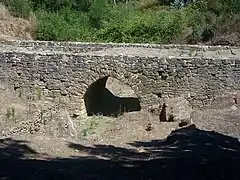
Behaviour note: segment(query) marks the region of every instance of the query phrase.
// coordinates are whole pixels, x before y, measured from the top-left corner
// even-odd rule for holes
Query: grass
[[[95,120],[97,119],[92,118],[94,119],[92,119],[88,122],[87,123],[86,127],[87,126],[85,129],[84,128],[82,132],[83,136],[85,136],[90,135],[95,133],[94,130],[97,126],[99,123]]]
[[[92,116],[85,119],[86,123],[85,121],[84,127],[85,126],[82,131],[82,135],[86,137],[86,136],[90,135],[95,134],[98,132],[98,129],[102,129],[100,128],[104,126],[104,124],[110,124],[108,123],[112,121],[113,120],[109,117],[107,117],[100,115],[94,115],[96,116]]]

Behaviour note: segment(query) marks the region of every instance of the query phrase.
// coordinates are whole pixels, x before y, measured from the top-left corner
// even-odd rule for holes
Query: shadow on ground
[[[17,148],[19,143],[10,139],[2,140],[0,144],[6,144],[0,149],[1,159],[1,179],[22,179],[26,180],[31,179],[69,179],[73,180],[77,179],[90,180],[110,179],[119,180],[132,179],[141,180],[180,179],[184,180],[188,179],[195,180],[218,180],[222,179],[231,180],[240,179],[239,169],[240,161],[240,143],[237,139],[214,132],[204,131],[192,126],[173,131],[166,139],[160,140],[155,140],[148,142],[134,142],[130,144],[134,147],[139,147],[144,150],[140,152],[132,149],[127,149],[105,145],[95,145],[95,147],[88,147],[77,144],[70,143],[68,147],[89,153],[89,157],[74,157],[67,159],[35,160],[23,159],[25,153],[36,153],[20,143],[19,149]],[[14,158],[3,156],[10,153]],[[108,161],[100,157],[110,158]],[[8,145],[6,145],[8,141],[12,142]]]

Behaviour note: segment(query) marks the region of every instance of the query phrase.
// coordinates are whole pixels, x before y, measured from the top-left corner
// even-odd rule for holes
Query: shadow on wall
[[[116,117],[123,114],[124,112],[128,112],[139,111],[141,110],[140,102],[138,98],[132,97],[120,97],[116,96],[110,91],[106,88],[106,83],[108,79],[108,77],[104,77],[96,81],[89,86],[84,96],[84,100],[87,113],[88,117],[89,116],[100,114],[104,116],[111,116]]]
[[[69,147],[82,153],[83,152],[89,155],[86,157],[57,158],[41,159],[43,160],[36,159],[22,158],[30,155],[42,155],[35,152],[28,147],[27,142],[21,142],[10,139],[4,139],[0,141],[0,179],[9,180],[17,180],[21,179],[36,180],[51,180],[55,179],[62,180],[68,179],[75,180],[83,179],[90,180],[151,180],[229,180],[239,180],[240,152],[240,144],[238,139],[211,131],[206,131],[189,126],[172,132],[166,139],[158,139],[145,142],[140,141],[129,143],[134,147],[142,147],[144,151],[140,152],[131,148],[130,149],[108,145],[101,144],[88,147],[80,144],[69,143]]]

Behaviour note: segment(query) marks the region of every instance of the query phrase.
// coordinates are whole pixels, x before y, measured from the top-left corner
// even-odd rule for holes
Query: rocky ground
[[[0,140],[0,155],[1,159],[0,168],[0,179],[84,179],[88,180],[97,179],[184,179],[239,179],[238,169],[240,164],[240,144],[238,139],[240,136],[239,130],[240,126],[239,122],[240,114],[238,110],[234,109],[229,109],[222,112],[213,110],[197,111],[194,114],[195,126],[190,126],[179,128],[177,122],[159,122],[157,118],[150,117],[147,112],[137,112],[126,114],[117,119],[104,119],[104,117],[95,117],[96,126],[88,130],[88,132],[77,138],[68,138],[52,136],[45,134],[17,134]],[[147,128],[149,123],[152,128]]]
[[[10,91],[5,87],[1,85],[0,102],[0,130],[1,134],[0,145],[0,179],[84,179],[88,180],[97,179],[185,179],[239,179],[238,169],[240,164],[240,114],[238,101],[231,96],[221,97],[204,109],[191,109],[183,102],[180,111],[191,110],[191,113],[187,112],[178,115],[190,115],[193,125],[179,127],[179,121],[169,122],[159,122],[159,115],[145,111],[127,113],[117,118],[98,116],[89,117],[82,119],[70,117],[61,103],[52,104],[42,100],[25,101],[15,92]],[[134,96],[133,92],[122,84],[117,84],[111,78],[106,86],[111,90],[115,86],[114,95],[124,94]],[[167,103],[177,104],[173,101]]]

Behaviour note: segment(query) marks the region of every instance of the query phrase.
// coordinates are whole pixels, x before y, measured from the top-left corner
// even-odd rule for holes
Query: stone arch
[[[99,114],[106,116],[112,116],[116,117],[126,112],[139,111],[141,110],[141,106],[140,99],[139,95],[135,92],[135,89],[131,87],[132,83],[133,82],[130,82],[124,78],[119,78],[119,76],[115,76],[107,75],[103,75],[93,82],[87,87],[83,97],[84,105],[86,113],[86,115],[90,116],[94,115]],[[121,82],[122,83],[126,85],[134,91],[135,97],[125,97],[119,96],[109,90],[106,86],[107,82],[109,78],[111,78]]]

